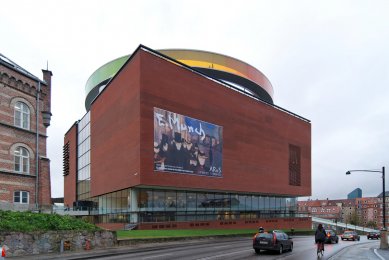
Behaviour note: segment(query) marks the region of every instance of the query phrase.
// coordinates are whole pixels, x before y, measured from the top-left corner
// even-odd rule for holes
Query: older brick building
[[[46,129],[50,125],[51,111],[51,71],[43,70],[43,81],[0,53],[0,209],[11,210],[43,210],[51,205],[50,166],[50,161],[46,155],[46,144],[47,140]]]
[[[311,219],[297,216],[297,196],[310,196],[311,190],[311,126],[308,120],[273,104],[273,88],[266,76],[254,67],[232,57],[204,51],[184,50],[165,50],[155,51],[144,46],[140,46],[133,54],[107,63],[93,73],[86,85],[86,115],[73,125],[65,135],[64,146],[64,203],[75,209],[88,209],[92,220],[111,228],[123,228],[123,224],[130,223],[146,229],[177,228],[235,228],[263,226],[267,228],[310,228]]]
[[[318,200],[298,201],[298,211],[303,214],[308,214],[315,217],[328,219],[333,221],[337,221],[345,223],[354,223],[360,226],[380,228],[383,226],[383,215],[382,196],[375,197],[367,197],[347,199],[343,199],[331,200],[327,199],[323,200]],[[389,198],[386,198],[386,204],[388,204]]]

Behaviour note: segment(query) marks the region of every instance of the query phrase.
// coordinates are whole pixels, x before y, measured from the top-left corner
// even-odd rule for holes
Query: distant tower
[[[347,198],[350,199],[361,198],[362,196],[362,190],[359,188],[357,188],[351,192],[347,195]]]

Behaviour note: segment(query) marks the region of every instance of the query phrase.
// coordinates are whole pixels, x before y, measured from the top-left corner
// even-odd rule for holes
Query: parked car
[[[253,248],[257,254],[260,254],[261,249],[262,250],[269,250],[276,251],[280,254],[287,250],[292,251],[293,249],[293,240],[285,233],[279,230],[275,230],[271,232],[257,233],[253,238]]]
[[[379,239],[380,237],[380,233],[378,232],[368,232],[367,235],[367,239]]]
[[[326,238],[325,243],[338,243],[339,238],[338,237],[334,231],[332,230],[325,230],[326,232]]]
[[[341,235],[341,239],[344,240],[354,240],[352,241],[358,240],[358,241],[360,240],[360,236],[356,233],[358,232],[352,231],[346,231]]]

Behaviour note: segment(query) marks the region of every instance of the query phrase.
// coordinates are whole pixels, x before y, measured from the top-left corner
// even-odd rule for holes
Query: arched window
[[[15,191],[14,194],[14,203],[27,204],[29,203],[29,192],[25,191]]]
[[[14,154],[15,162],[15,171],[28,174],[29,172],[29,161],[30,157],[29,153],[27,149],[23,147],[17,147],[15,150]]]
[[[14,109],[14,122],[15,126],[25,129],[30,129],[30,110],[28,106],[24,103],[19,101],[20,102],[16,102]]]

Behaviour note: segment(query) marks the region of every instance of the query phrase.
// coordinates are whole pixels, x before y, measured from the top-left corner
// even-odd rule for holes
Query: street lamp
[[[385,167],[382,167],[382,171],[380,170],[350,170],[346,172],[346,175],[350,175],[352,171],[353,172],[377,172],[382,173],[382,177],[383,181],[382,183],[383,187],[383,229],[386,230],[386,206],[385,199],[386,201],[385,186]]]
[[[381,238],[381,249],[386,248],[388,247],[387,243],[387,239],[384,239],[384,237],[387,238],[386,233],[386,203],[385,184],[385,167],[382,167],[382,170],[350,170],[346,172],[346,175],[350,175],[352,171],[353,172],[375,172],[382,173],[382,177],[383,197],[383,226]]]

